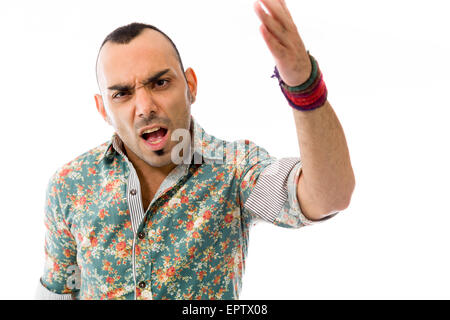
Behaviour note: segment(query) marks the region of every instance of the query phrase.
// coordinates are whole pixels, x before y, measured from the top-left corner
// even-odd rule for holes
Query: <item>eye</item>
[[[113,99],[119,98],[124,97],[122,96],[126,94],[129,92],[121,91],[117,93],[112,96]]]
[[[164,79],[160,79],[156,81],[155,82],[154,84],[155,88],[162,88],[168,85],[169,81],[170,80]]]

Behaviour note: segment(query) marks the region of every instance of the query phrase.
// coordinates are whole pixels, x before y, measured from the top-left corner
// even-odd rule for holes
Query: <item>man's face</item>
[[[163,167],[171,164],[171,150],[179,141],[171,141],[171,133],[180,128],[190,130],[190,107],[195,98],[196,92],[196,78],[192,69],[186,70],[186,78],[178,60],[174,49],[166,38],[159,32],[149,29],[144,29],[141,34],[127,44],[105,43],[100,53],[98,63],[98,76],[99,84],[102,95],[96,95],[97,108],[107,122],[111,124],[125,145],[126,152],[131,160],[143,161],[153,167]]]

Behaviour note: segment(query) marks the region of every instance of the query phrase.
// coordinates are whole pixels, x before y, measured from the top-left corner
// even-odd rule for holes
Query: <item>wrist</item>
[[[305,59],[304,59],[299,63],[297,68],[295,70],[299,70],[296,77],[292,79],[282,79],[285,84],[290,87],[295,87],[299,86],[303,84],[311,77],[312,69],[312,63],[309,55],[307,55]]]
[[[327,97],[327,89],[323,80],[323,77],[317,62],[308,52],[309,58],[310,56],[311,70],[309,76],[303,83],[297,86],[289,86],[282,80],[276,66],[275,68],[273,77],[278,79],[280,87],[290,106],[301,111],[309,111],[320,107],[325,104]]]

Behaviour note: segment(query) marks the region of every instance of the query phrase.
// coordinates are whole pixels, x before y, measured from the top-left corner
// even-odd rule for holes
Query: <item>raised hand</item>
[[[303,42],[301,38],[284,0],[259,0],[254,3],[255,11],[262,23],[260,27],[260,31],[265,41],[275,60],[276,65],[282,79],[288,86],[297,86],[303,83],[309,78],[311,71],[311,63]],[[261,4],[267,9],[268,13],[265,12]]]

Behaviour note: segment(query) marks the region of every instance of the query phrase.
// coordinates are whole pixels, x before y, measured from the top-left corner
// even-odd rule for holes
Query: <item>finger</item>
[[[285,14],[293,21],[292,17],[288,8],[287,9],[287,5],[285,1],[286,0],[280,0],[281,5],[284,10]]]
[[[272,33],[268,30],[264,24],[260,26],[260,31],[268,47],[275,59],[280,58],[282,57],[283,53],[284,51],[285,53],[285,48]]]
[[[297,30],[297,28],[295,23],[285,1],[286,0],[279,0],[285,14],[287,18],[286,20],[286,24],[290,30]]]
[[[289,21],[290,17],[286,15],[285,10],[282,6],[280,2],[280,0],[259,0],[267,9],[271,16],[275,19],[281,24],[283,28],[288,29],[289,29],[290,25]]]
[[[254,7],[257,14],[263,24],[273,36],[277,38],[280,43],[285,46],[287,46],[287,44],[285,40],[287,38],[286,36],[287,30],[282,27],[279,23],[279,22],[265,12],[260,3],[258,1],[254,3]]]

